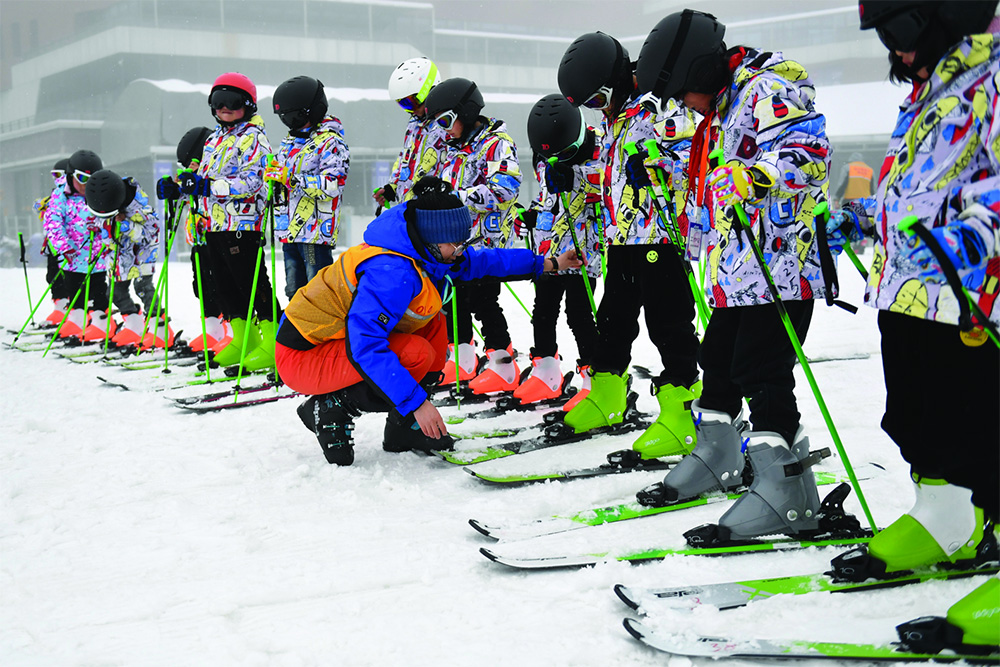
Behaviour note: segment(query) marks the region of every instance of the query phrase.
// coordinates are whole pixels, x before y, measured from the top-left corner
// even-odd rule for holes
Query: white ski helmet
[[[388,85],[388,91],[391,99],[398,101],[414,95],[417,105],[422,104],[431,90],[440,80],[438,68],[432,61],[425,57],[418,57],[404,61],[391,74]]]

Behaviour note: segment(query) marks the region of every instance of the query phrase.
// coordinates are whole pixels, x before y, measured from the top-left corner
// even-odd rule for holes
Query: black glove
[[[649,154],[644,151],[640,151],[628,157],[625,166],[626,183],[636,189],[648,187],[652,185],[649,175],[644,163]]]
[[[164,176],[156,183],[156,194],[158,199],[163,200],[175,200],[181,197],[181,190],[177,183],[173,181],[170,176]]]
[[[545,173],[546,189],[551,193],[557,194],[572,191],[574,182],[574,173],[570,166],[557,163],[553,164],[547,164]]]
[[[537,219],[537,210],[523,208],[520,204],[515,204],[517,211],[515,212],[513,230],[518,237],[523,238],[525,230],[534,230]]]
[[[396,202],[396,197],[395,190],[391,184],[386,184],[382,189],[382,195],[385,201],[390,202]]]
[[[208,196],[211,191],[211,179],[205,178],[191,171],[184,171],[179,176],[178,183],[182,193],[189,195]]]

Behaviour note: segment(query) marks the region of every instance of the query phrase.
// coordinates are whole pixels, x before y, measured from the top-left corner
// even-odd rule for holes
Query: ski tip
[[[480,553],[488,559],[493,562],[500,562],[499,556],[488,549],[484,547],[485,548],[480,548]]]
[[[631,590],[626,586],[622,584],[616,584],[613,589],[615,593],[622,602],[632,610],[639,610],[639,605],[633,598]]]
[[[468,523],[469,523],[471,527],[479,533],[487,537],[492,537],[490,530],[476,519],[469,519]]]
[[[623,621],[623,625],[626,631],[635,639],[642,641],[646,635],[645,626],[640,622],[635,619],[627,617]]]

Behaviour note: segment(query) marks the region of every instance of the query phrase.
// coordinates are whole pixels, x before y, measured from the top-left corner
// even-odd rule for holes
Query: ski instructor
[[[447,338],[443,308],[453,293],[453,282],[474,280],[489,276],[508,279],[533,278],[543,274],[581,266],[574,249],[549,259],[524,249],[484,249],[469,247],[477,239],[470,239],[472,216],[447,183],[435,177],[424,177],[413,186],[414,198],[376,218],[366,229],[363,244],[347,249],[333,265],[325,268],[292,298],[277,332],[276,359],[279,376],[292,389],[312,396],[297,408],[301,419],[317,436],[329,464],[346,465],[354,463],[353,420],[363,412],[388,412],[382,447],[387,451],[447,449],[453,445],[441,416],[420,383],[429,373],[434,381],[446,362]]]

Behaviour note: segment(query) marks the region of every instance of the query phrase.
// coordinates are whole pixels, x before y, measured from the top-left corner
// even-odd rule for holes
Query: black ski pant
[[[898,313],[880,311],[878,320],[880,332],[886,395],[886,407],[881,426],[895,443],[915,474],[932,479],[941,479],[972,490],[972,501],[995,521],[1000,520],[1000,422],[997,415],[1000,404],[1000,352],[991,340],[977,347],[968,347],[961,341],[958,326],[925,320]]]
[[[155,287],[153,277],[149,275],[143,275],[131,280],[121,280],[115,282],[113,297],[113,303],[122,315],[140,313],[140,307],[132,300],[129,290],[133,285],[136,293],[143,305],[144,311],[147,316],[151,313],[155,314],[156,307],[153,303],[155,295]]]
[[[219,303],[212,271],[212,265],[207,244],[198,244],[191,247],[192,283],[193,293],[197,299],[199,295],[198,277],[200,273],[201,285],[202,313],[204,317],[217,317],[223,312]]]
[[[53,300],[66,298],[71,299],[74,293],[66,288],[66,281],[65,272],[60,272],[59,260],[57,256],[47,251],[46,250],[47,261],[46,282],[51,285],[50,295]]]
[[[263,236],[261,232],[242,231],[238,232],[210,232],[205,235],[211,269],[222,314],[228,320],[247,318],[253,291],[253,310],[259,320],[279,321],[282,313],[279,304],[276,313],[272,313],[272,289],[266,269],[263,251]],[[258,280],[254,291],[254,270],[259,270]]]
[[[750,421],[755,431],[773,431],[781,435],[789,445],[793,445],[800,421],[794,389],[795,385],[793,371],[797,356],[775,304],[763,304],[755,306],[719,308],[714,309],[701,344],[699,359],[703,372],[703,388],[699,403],[703,408],[727,413],[734,418],[740,414],[744,396],[750,408]],[[814,301],[782,301],[800,342],[805,342],[814,307]]]
[[[107,311],[109,304],[107,276],[105,272],[92,272],[89,276],[89,295],[90,305],[89,310],[98,311]],[[73,309],[84,309],[84,297],[88,296],[87,291],[88,274],[84,272],[64,272],[65,281],[64,285],[71,300],[78,294]]]
[[[499,296],[501,289],[501,282],[496,279],[480,279],[466,282],[456,282],[454,296],[457,301],[457,316],[459,343],[470,342],[473,337],[472,315],[481,322],[481,331],[486,349],[506,349],[511,343],[507,322],[499,302]],[[447,320],[449,341],[455,343],[452,339],[454,328],[451,303],[443,306]]]
[[[591,364],[598,344],[598,332],[586,289],[579,274],[543,274],[535,283],[535,297],[532,315],[534,341],[533,356],[544,357],[555,356],[558,347],[556,329],[562,299],[565,294],[567,321],[576,341],[580,366],[587,366]],[[592,290],[596,288],[597,279],[587,277]]]
[[[620,374],[628,368],[631,360],[631,347],[640,332],[638,320],[640,309],[644,312],[647,334],[659,352],[663,368],[659,382],[688,387],[698,378],[697,360],[698,342],[693,322],[695,315],[694,299],[682,262],[673,246],[664,244],[652,245],[618,245],[609,247],[604,292],[598,311],[599,342],[593,360],[593,371]]]

